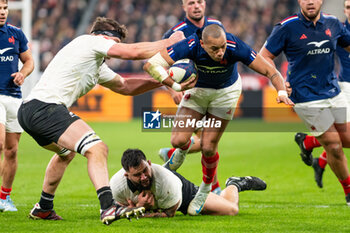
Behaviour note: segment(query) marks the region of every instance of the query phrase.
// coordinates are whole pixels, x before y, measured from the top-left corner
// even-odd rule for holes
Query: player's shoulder
[[[171,28],[171,31],[175,31],[173,32],[185,29],[187,27],[187,23],[184,21],[180,21],[180,22],[176,24],[176,25]]]
[[[175,176],[171,171],[164,167],[158,164],[152,163],[152,167],[151,165],[155,177],[158,178],[157,180],[163,182],[165,181],[166,182],[172,179],[173,176]],[[162,179],[159,179],[160,177]]]
[[[234,46],[232,45],[236,45],[243,42],[244,41],[240,40],[240,38],[235,35],[231,33],[226,32],[226,38],[228,47],[230,45]]]
[[[9,32],[19,34],[23,34],[23,33],[22,29],[16,26],[9,23],[6,24],[6,25],[8,29]]]
[[[7,23],[7,27],[12,30],[21,30],[21,28],[16,26],[9,23]]]
[[[298,14],[295,14],[290,16],[286,18],[285,18],[278,23],[276,24],[281,26],[284,27],[293,25],[299,21],[299,17]]]
[[[116,185],[122,183],[126,181],[126,178],[124,174],[125,174],[125,170],[123,168],[121,169],[112,176],[110,180],[111,185],[112,187],[112,184]]]
[[[227,48],[230,50],[235,50],[237,46],[237,37],[236,37],[232,34],[229,33],[226,38],[227,42]]]
[[[331,26],[342,27],[340,28],[345,27],[345,24],[340,21],[336,16],[330,14],[324,13],[322,11],[321,15],[325,22],[325,25],[329,26],[333,27]]]
[[[324,18],[328,20],[335,21],[339,21],[337,17],[333,15],[322,12],[323,13],[321,13]]]
[[[221,21],[217,20],[218,19],[210,18],[208,16],[207,20],[208,24],[217,24],[221,26],[222,26],[222,25]]]

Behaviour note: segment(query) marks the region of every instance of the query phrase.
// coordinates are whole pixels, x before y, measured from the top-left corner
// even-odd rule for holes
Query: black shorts
[[[30,135],[31,135],[40,146],[45,146],[50,144],[53,142],[57,143],[59,138],[64,132],[72,123],[80,118],[74,114],[70,112],[64,105],[60,104],[47,103],[34,99],[21,105],[18,111],[18,120],[22,128]]]
[[[182,188],[182,203],[178,211],[180,211],[184,214],[186,215],[187,214],[187,210],[190,203],[194,198],[199,188],[199,187],[195,185],[191,182],[178,173],[169,169],[170,168],[166,167],[167,168],[175,174],[181,181],[183,185]]]

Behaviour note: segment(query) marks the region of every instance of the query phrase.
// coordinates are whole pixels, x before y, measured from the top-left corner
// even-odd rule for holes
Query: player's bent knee
[[[89,132],[88,132],[81,137],[75,145],[74,150],[79,153],[83,155],[89,150],[93,148],[95,151],[96,149],[100,150],[106,154],[108,153],[108,149],[107,147],[102,141],[96,133],[92,131],[91,131]]]
[[[189,141],[187,140],[183,137],[172,137],[171,140],[171,145],[175,148],[179,148],[184,146]]]
[[[17,155],[17,147],[12,147],[14,148],[6,149],[4,154],[6,157],[6,159],[16,159]]]

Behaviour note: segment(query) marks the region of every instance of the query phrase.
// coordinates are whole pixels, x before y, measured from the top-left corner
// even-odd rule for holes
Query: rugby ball
[[[169,75],[175,82],[180,83],[184,82],[194,75],[196,76],[197,74],[197,68],[195,64],[192,60],[188,59],[177,60],[169,69],[168,72]]]

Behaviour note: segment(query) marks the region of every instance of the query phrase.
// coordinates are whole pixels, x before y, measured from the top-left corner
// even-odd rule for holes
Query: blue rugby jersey
[[[18,98],[21,98],[22,96],[20,87],[13,83],[13,78],[11,75],[13,73],[18,72],[19,55],[24,52],[28,49],[27,45],[28,41],[25,36],[21,29],[7,23],[4,26],[0,27],[0,95],[6,95]]]
[[[283,51],[285,54],[289,63],[288,68],[287,76],[293,90],[290,98],[296,103],[306,102],[334,97],[339,94],[340,90],[334,70],[334,54],[337,43],[343,47],[350,45],[350,34],[336,17],[322,13],[320,18],[315,25],[310,21],[308,21],[300,12],[288,18],[279,23],[275,26],[265,45],[266,49],[276,56]]]
[[[247,65],[248,65],[255,59],[256,55],[255,51],[237,37],[230,33],[226,33],[227,41],[227,48],[222,61],[219,62],[213,61],[200,44],[200,39],[196,33],[188,37],[188,38],[177,43],[167,49],[170,57],[175,61],[186,58],[192,59],[196,63],[198,71],[198,80],[196,84],[196,87],[212,88],[219,89],[227,87],[233,84],[238,79],[237,62],[240,61]]]
[[[183,31],[184,34],[186,38],[193,34],[194,32],[195,34],[197,30],[202,29],[207,26],[211,24],[217,24],[223,27],[221,22],[215,19],[205,17],[205,19],[204,24],[202,28],[199,28],[196,26],[189,20],[188,20],[186,16],[185,19],[170,29],[163,35],[162,39],[164,39],[168,38],[176,31]]]
[[[340,46],[338,45],[337,44],[336,53],[339,59],[340,65],[340,72],[338,77],[339,79],[339,81],[350,82],[350,53],[348,52]],[[345,23],[346,30],[350,30],[350,25],[347,20]]]

